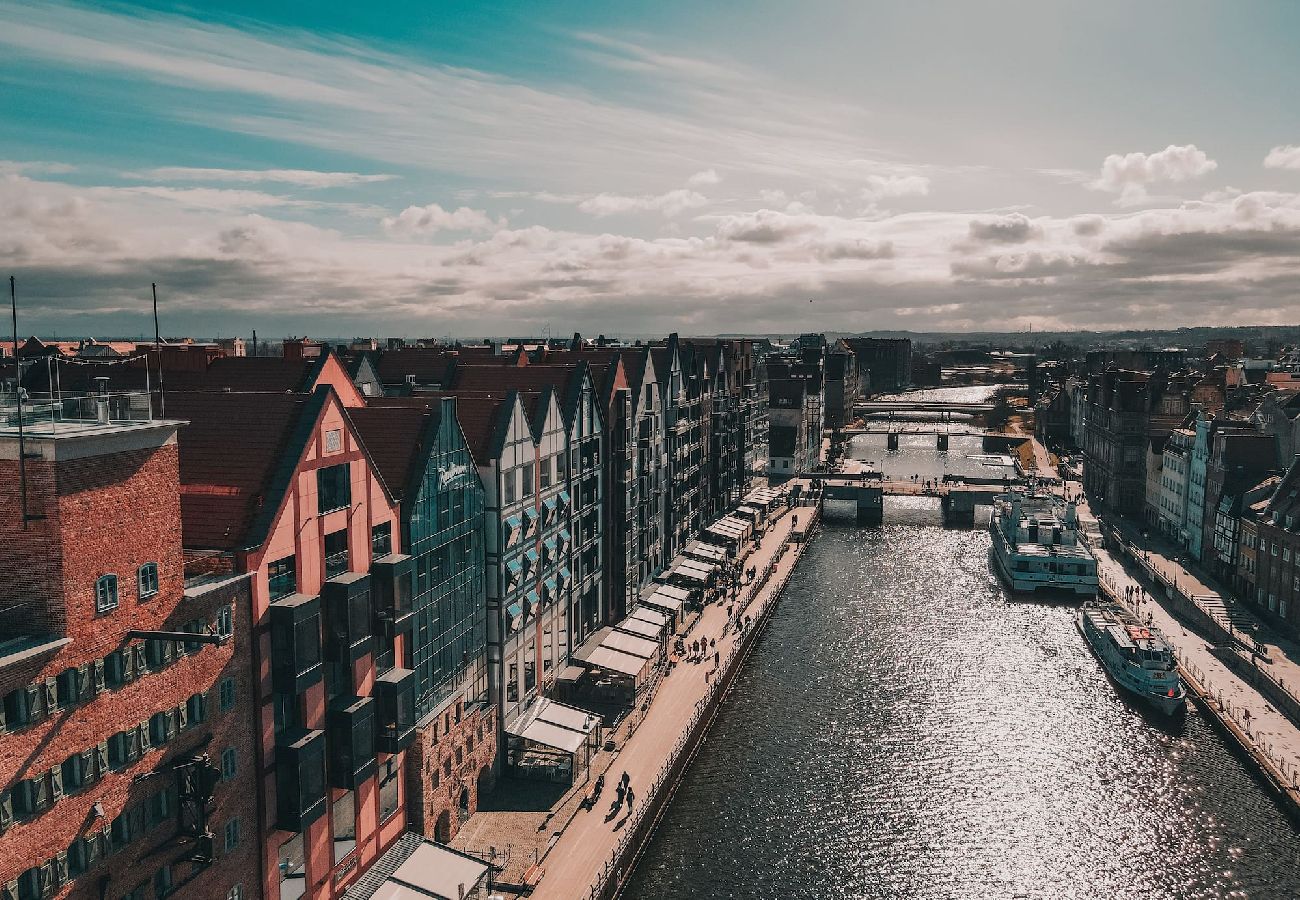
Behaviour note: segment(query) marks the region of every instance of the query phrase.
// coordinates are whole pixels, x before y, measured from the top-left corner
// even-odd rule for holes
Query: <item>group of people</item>
[[[624,770],[616,788],[616,796],[610,807],[608,818],[614,818],[626,801],[629,813],[634,803],[635,796],[630,784],[630,776]],[[604,774],[598,777],[595,795],[598,796],[604,780]]]

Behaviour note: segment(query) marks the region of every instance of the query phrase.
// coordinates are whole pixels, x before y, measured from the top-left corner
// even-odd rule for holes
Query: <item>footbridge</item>
[[[956,402],[909,400],[867,400],[855,402],[853,406],[854,412],[867,415],[885,415],[897,413],[957,413],[971,415],[993,412],[996,404],[985,402]]]

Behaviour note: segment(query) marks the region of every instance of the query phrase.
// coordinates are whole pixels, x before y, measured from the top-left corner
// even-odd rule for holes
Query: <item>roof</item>
[[[379,358],[377,369],[380,380],[386,383],[402,382],[409,376],[415,376],[416,382],[424,384],[442,384],[449,368],[457,359],[456,352],[438,348],[403,348],[383,353]]]
[[[428,436],[431,429],[436,429],[441,417],[441,403],[434,401],[402,404],[375,404],[350,410],[349,414],[381,477],[399,500],[406,500],[408,491],[414,489],[425,468],[424,463],[429,447]]]
[[[489,392],[455,390],[451,391],[433,391],[405,397],[372,398],[369,403],[370,407],[412,405],[438,402],[437,398],[455,397],[457,419],[472,457],[478,465],[486,465],[497,456],[508,426],[508,411],[518,393],[511,391]]]
[[[768,386],[769,406],[778,407],[802,407],[806,390],[806,382],[801,379],[780,379],[771,381]]]
[[[183,544],[189,548],[231,550],[259,544],[288,486],[289,479],[330,392],[326,388],[313,394],[169,392],[167,416],[190,422],[178,432]]]

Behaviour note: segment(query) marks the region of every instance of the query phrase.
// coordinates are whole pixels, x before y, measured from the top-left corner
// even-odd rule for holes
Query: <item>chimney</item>
[[[109,424],[108,376],[98,376],[93,379],[96,386],[96,400],[97,420],[99,424],[104,425]]]

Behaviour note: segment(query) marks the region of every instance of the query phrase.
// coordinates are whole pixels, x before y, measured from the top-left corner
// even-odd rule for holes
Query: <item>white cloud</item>
[[[863,199],[873,201],[888,197],[921,196],[929,195],[930,179],[920,175],[872,175],[867,180],[867,184],[861,191]]]
[[[160,167],[141,173],[141,177],[163,181],[189,181],[255,183],[272,182],[290,184],[307,188],[326,188],[380,182],[392,180],[397,177],[389,174],[364,174],[348,172],[326,172],[310,170],[277,169],[265,170],[247,170],[214,168]]]
[[[1273,147],[1264,160],[1265,167],[1271,168],[1300,169],[1300,146],[1288,145]]]
[[[701,186],[715,185],[719,183],[721,179],[715,169],[710,168],[695,173],[687,179],[687,185],[692,187]]]
[[[11,174],[67,174],[75,171],[73,166],[55,162],[29,161],[0,160],[0,176]]]
[[[462,206],[454,210],[446,210],[435,202],[424,206],[410,206],[394,217],[387,217],[382,220],[383,227],[391,233],[406,236],[429,235],[444,231],[486,231],[499,226],[485,212]]]
[[[599,217],[637,212],[657,211],[669,218],[674,217],[689,209],[702,206],[708,202],[707,198],[696,192],[685,189],[676,189],[660,195],[629,196],[604,193],[585,199],[578,203],[578,209],[589,214]]]
[[[1021,213],[1014,213],[991,220],[972,220],[969,224],[969,235],[974,241],[1000,243],[1023,243],[1035,235],[1034,226],[1030,219]]]
[[[1218,163],[1193,144],[1181,145],[1170,145],[1163,150],[1150,154],[1139,152],[1109,155],[1103,162],[1099,177],[1088,185],[1093,189],[1120,194],[1118,202],[1125,204],[1139,203],[1146,199],[1146,186],[1155,182],[1181,182],[1200,177],[1216,169]]]
[[[815,217],[803,214],[790,214],[769,209],[761,209],[751,213],[722,217],[717,227],[717,236],[725,240],[759,244],[776,244],[817,229],[819,225]]]

